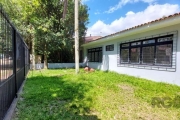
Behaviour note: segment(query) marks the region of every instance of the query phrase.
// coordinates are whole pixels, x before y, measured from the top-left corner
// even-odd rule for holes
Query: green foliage
[[[65,19],[63,19],[64,2],[61,0],[2,0],[0,1],[3,5],[3,6],[7,12],[13,22],[17,27],[24,38],[30,49],[31,49],[31,43],[34,38],[35,42],[35,45],[36,53],[45,55],[47,57],[52,52],[56,50],[60,50],[63,48],[68,48],[73,49],[74,21],[74,0],[68,0],[68,3],[66,15]],[[88,23],[88,7],[80,2],[79,11],[79,33],[80,43],[82,43],[83,37],[85,34],[86,28],[87,30],[86,26]]]
[[[80,72],[77,76],[74,72],[74,69],[63,69],[61,70],[54,70],[32,71],[29,73],[24,90],[17,107],[17,110],[15,119],[21,120],[26,119],[41,119],[45,120],[52,119],[58,119],[62,120],[66,119],[71,120],[77,119],[78,120],[95,120],[100,119],[104,120],[117,119],[157,119],[161,120],[178,119],[180,118],[180,110],[177,103],[175,107],[167,108],[153,108],[151,104],[151,99],[154,97],[169,97],[173,98],[176,97],[178,103],[179,98],[175,96],[180,94],[180,87],[178,86],[161,83],[154,82],[147,80],[125,75],[118,74],[113,72],[108,72],[96,71],[93,73],[87,73],[82,70]]]

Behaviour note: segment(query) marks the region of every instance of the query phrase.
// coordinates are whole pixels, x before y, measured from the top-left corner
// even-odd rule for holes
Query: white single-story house
[[[180,85],[180,13],[176,13],[176,14],[165,17],[143,24],[134,27],[109,35],[103,37],[91,42],[82,45],[84,52],[84,56],[88,58],[89,62],[88,63],[89,67],[106,71],[106,70],[113,71],[124,74],[126,74],[159,82],[164,82],[173,84]]]

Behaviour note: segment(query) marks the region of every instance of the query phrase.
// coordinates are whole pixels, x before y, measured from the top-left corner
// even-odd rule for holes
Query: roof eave
[[[136,28],[133,28],[129,30],[122,32],[116,33],[116,34],[105,37],[92,42],[81,45],[84,47],[87,46],[101,43],[105,42],[109,40],[113,40],[115,39],[124,37],[140,33],[145,32],[151,31],[152,30],[159,29],[161,28],[170,26],[175,25],[180,23],[180,16],[174,16],[176,17],[169,18],[165,20],[159,21],[152,23],[147,24]]]

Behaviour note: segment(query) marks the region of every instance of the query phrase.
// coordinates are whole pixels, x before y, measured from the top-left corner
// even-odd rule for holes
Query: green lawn
[[[60,70],[54,70],[30,71],[21,96],[18,103],[14,119],[23,120],[27,119],[28,120],[100,120],[127,120],[131,119],[154,120],[176,120],[180,119],[180,87],[163,83],[158,83],[147,80],[125,75],[119,74],[112,72],[108,72],[96,71],[93,73],[86,73],[81,69],[80,75],[75,75],[73,69],[64,69]],[[167,97],[172,98],[169,100],[167,99],[164,104],[166,106],[164,107],[160,104],[161,109],[157,106],[153,107],[152,100],[155,96],[160,98]]]

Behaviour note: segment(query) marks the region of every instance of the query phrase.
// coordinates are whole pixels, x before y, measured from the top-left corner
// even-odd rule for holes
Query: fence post
[[[26,47],[23,41],[23,57],[24,61],[23,59],[24,63],[24,66],[23,64],[24,68],[24,80],[26,75],[26,69],[25,71],[26,67],[25,61],[26,57],[26,51],[25,47]]]
[[[16,98],[17,96],[17,81],[16,72],[17,74],[16,69],[17,65],[16,64],[16,31],[13,27],[12,31],[13,29],[12,34],[13,32],[12,36],[13,48],[13,66],[14,64],[13,68],[13,72],[15,80],[15,88]]]

